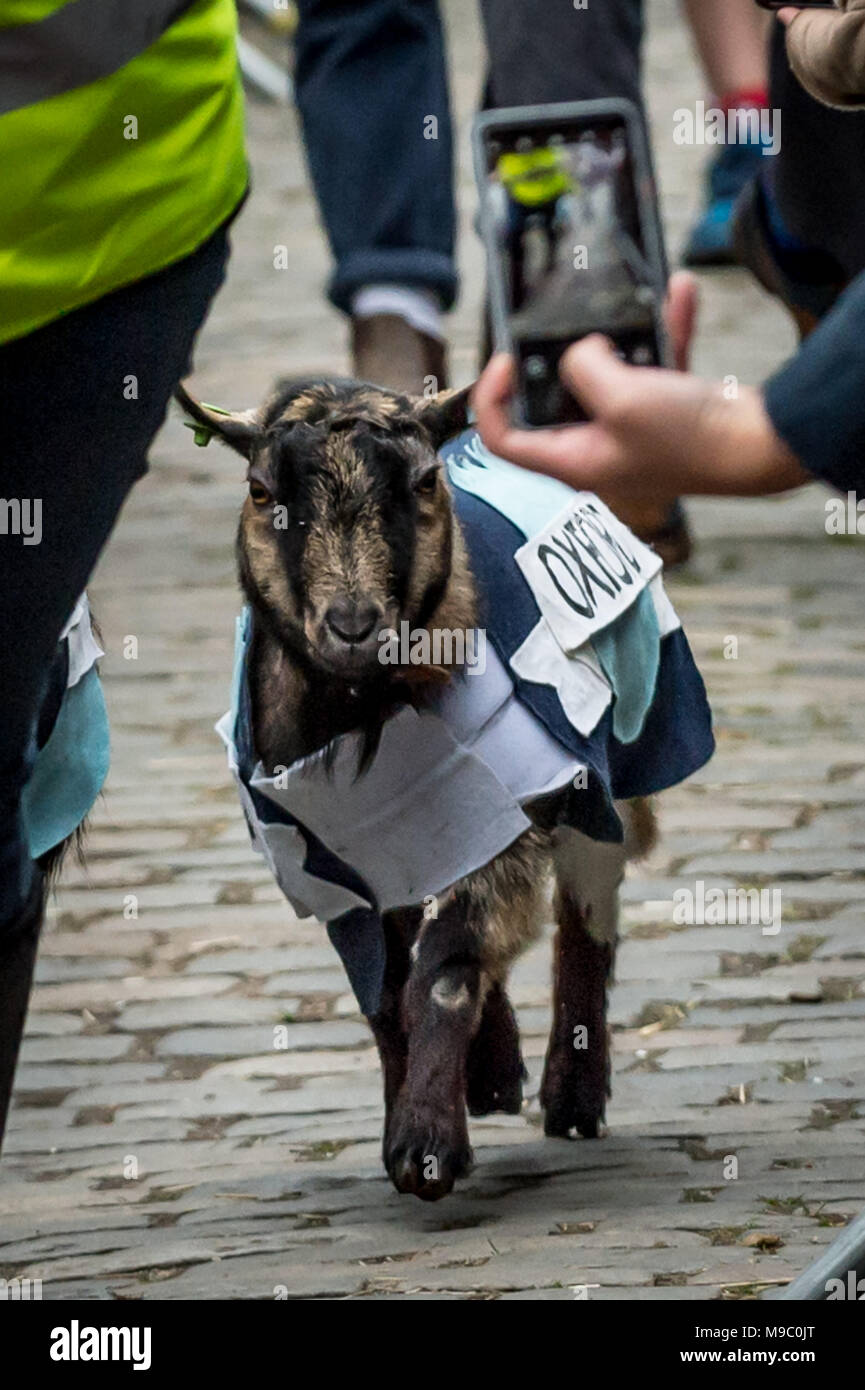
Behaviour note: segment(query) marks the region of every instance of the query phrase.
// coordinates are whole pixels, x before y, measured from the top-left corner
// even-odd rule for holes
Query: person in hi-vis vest
[[[43,913],[44,877],[33,860],[22,807],[35,766],[40,713],[49,697],[58,647],[128,491],[146,469],[147,452],[177,382],[187,370],[192,343],[225,272],[228,225],[247,189],[242,96],[236,56],[235,0],[0,0],[0,140],[3,194],[0,200],[0,379],[3,383],[2,488],[5,523],[0,529],[0,1135],[1,1141]]]

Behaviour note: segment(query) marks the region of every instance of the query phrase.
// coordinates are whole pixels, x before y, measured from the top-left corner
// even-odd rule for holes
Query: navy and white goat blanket
[[[660,558],[622,525],[597,497],[497,459],[470,429],[443,449],[456,514],[465,538],[479,597],[479,627],[485,635],[485,660],[456,676],[421,709],[403,705],[387,722],[371,766],[357,778],[359,735],[350,732],[335,740],[328,770],[320,753],[267,775],[254,753],[246,669],[253,619],[247,609],[238,620],[232,708],[219,723],[252,837],[296,913],[326,922],[365,1014],[377,1012],[384,967],[383,910],[425,903],[506,849],[531,825],[523,808],[548,792],[563,792],[560,820],[599,840],[622,840],[614,801],[657,793],[686,778],[709,759],[715,747],[705,690],[677,616],[663,588]]]

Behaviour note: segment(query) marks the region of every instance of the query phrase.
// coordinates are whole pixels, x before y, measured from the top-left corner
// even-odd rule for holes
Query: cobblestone
[[[543,1140],[536,1097],[549,1012],[549,942],[540,942],[516,968],[513,985],[530,1075],[526,1113],[473,1124],[478,1169],[443,1206],[430,1209],[392,1192],[380,1168],[381,1088],[374,1048],[322,928],[294,920],[249,842],[212,725],[227,704],[236,599],[232,545],[243,472],[228,452],[195,454],[175,417],[158,437],[150,475],[137,489],[91,588],[107,651],[104,672],[113,726],[113,769],[90,833],[86,866],[68,866],[45,934],[0,1189],[0,1263],[3,1273],[42,1278],[45,1298],[201,1299],[294,1297],[572,1299],[574,1285],[590,1284],[590,1299],[701,1300],[777,1286],[795,1275],[865,1202],[862,1161],[865,1001],[862,869],[865,834],[865,640],[857,638],[865,585],[856,545],[835,545],[823,532],[823,496],[815,489],[778,502],[704,502],[690,507],[699,547],[689,572],[669,584],[706,677],[716,715],[719,754],[702,774],[660,801],[661,842],[627,880],[618,985],[611,998],[615,1070],[608,1136],[599,1144]],[[199,343],[196,384],[205,398],[240,408],[257,402],[280,373],[346,370],[344,326],[320,295],[328,268],[292,113],[253,103],[248,116],[255,191],[236,228],[231,275]],[[703,152],[672,145],[672,111],[704,95],[673,0],[650,6],[649,97],[671,249],[678,249],[693,214]],[[758,382],[793,348],[791,327],[741,272],[706,277],[696,369]],[[466,382],[474,370],[483,285],[481,252],[475,238],[467,130],[481,65],[474,7],[447,0],[460,150],[462,301],[453,319],[453,377]],[[677,926],[672,894],[699,879],[724,888],[757,885],[782,889],[783,924],[774,938],[753,927]],[[742,1244],[753,1229],[781,1236],[775,1254]],[[272,246],[289,244],[293,269],[281,278],[272,270]],[[124,635],[139,637],[138,660],[123,660]],[[726,636],[739,638],[737,659],[723,659]],[[739,1176],[723,1176],[731,1155]]]

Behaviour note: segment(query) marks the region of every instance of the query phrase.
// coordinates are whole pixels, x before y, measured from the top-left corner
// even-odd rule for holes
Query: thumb
[[[699,300],[697,283],[694,277],[686,272],[678,271],[670,279],[665,307],[665,320],[671,343],[676,370],[688,372],[691,346],[695,331]]]
[[[629,371],[617,355],[610,340],[598,334],[593,334],[568,348],[560,362],[560,377],[567,388],[577,399],[591,418],[603,417],[628,389]]]

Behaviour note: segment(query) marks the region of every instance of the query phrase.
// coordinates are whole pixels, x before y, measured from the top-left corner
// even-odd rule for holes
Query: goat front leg
[[[466,1074],[468,1053],[480,1019],[484,987],[480,953],[480,934],[472,927],[473,907],[465,895],[457,893],[436,919],[424,922],[412,948],[412,969],[403,995],[403,1021],[409,1044],[405,1080],[392,1109],[385,1141],[385,1166],[397,1190],[432,1202],[450,1193],[456,1180],[470,1171],[472,1160],[466,1116]]]
[[[387,1146],[394,1104],[404,1083],[408,1056],[408,1042],[403,1019],[403,993],[411,970],[410,946],[420,921],[420,911],[410,909],[387,912],[383,915],[386,955],[385,971],[379,1010],[368,1019],[376,1042],[382,1067],[385,1111],[383,1158],[387,1164]]]
[[[545,1134],[567,1138],[574,1129],[585,1138],[597,1138],[610,1091],[610,1065],[607,1020],[607,990],[613,973],[618,920],[618,892],[626,860],[625,846],[598,843],[575,831],[562,828],[556,832],[554,846],[556,936],[554,950],[553,1022],[542,1082],[540,1100],[545,1113]]]

